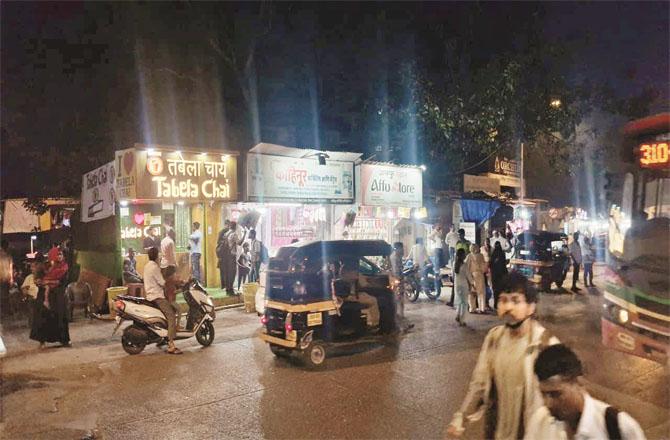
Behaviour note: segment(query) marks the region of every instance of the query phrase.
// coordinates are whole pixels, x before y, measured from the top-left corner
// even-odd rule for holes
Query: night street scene
[[[425,2],[3,1],[0,5],[1,178],[0,193],[0,439],[433,439],[622,440],[670,439],[670,2]]]

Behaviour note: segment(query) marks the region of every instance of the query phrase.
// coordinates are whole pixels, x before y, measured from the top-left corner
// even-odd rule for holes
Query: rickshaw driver
[[[340,279],[346,282],[350,285],[350,294],[343,300],[351,302],[357,302],[367,306],[363,310],[365,311],[367,324],[370,327],[374,328],[379,326],[380,316],[379,308],[377,299],[375,297],[364,292],[360,292],[357,290],[358,274],[357,259],[343,262],[340,272]]]

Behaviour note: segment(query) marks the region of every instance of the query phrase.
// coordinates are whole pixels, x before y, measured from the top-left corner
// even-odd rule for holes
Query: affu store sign
[[[117,183],[125,186],[117,189],[120,198],[194,201],[199,200],[237,201],[237,158],[232,155],[210,151],[205,153],[185,152],[180,150],[155,147],[157,148],[133,148],[116,152],[116,161],[119,168]]]

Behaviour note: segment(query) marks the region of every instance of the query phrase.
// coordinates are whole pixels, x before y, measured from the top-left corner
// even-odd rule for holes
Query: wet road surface
[[[455,312],[440,299],[437,303],[422,300],[405,308],[416,328],[395,343],[368,345],[355,353],[329,358],[327,370],[315,372],[305,370],[299,362],[276,358],[256,336],[260,320],[238,308],[218,313],[214,345],[203,350],[194,339],[177,343],[186,352],[181,356],[169,356],[153,345],[137,356],[128,356],[121,348],[119,334],[112,338],[113,323],[80,321],[72,325],[73,348],[37,349],[34,341],[27,341],[27,330],[4,332],[9,354],[2,362],[2,438],[103,438],[107,439],[322,438],[444,438],[444,428],[461,402],[484,335],[497,321],[494,316],[469,315],[469,328],[459,328],[454,321]],[[600,345],[599,322],[600,295],[544,294],[541,300],[539,320],[578,352],[585,364],[587,385],[592,394],[634,415],[650,438],[669,438],[670,432],[668,419],[670,378],[668,367],[606,349]],[[473,425],[464,438],[482,438],[481,426]]]

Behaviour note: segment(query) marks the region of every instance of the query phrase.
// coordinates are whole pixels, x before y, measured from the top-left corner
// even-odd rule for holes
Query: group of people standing
[[[506,237],[501,236],[498,230],[494,231],[491,237],[486,239],[484,246],[480,249],[479,245],[469,242],[465,237],[465,230],[459,229],[457,233],[452,225],[450,232],[446,235],[445,242],[448,247],[454,283],[451,300],[446,304],[457,309],[456,321],[461,325],[465,325],[465,317],[466,311],[473,313],[483,313],[492,312],[497,306],[499,295],[502,289],[502,281],[507,274],[507,260],[506,253],[511,245]],[[493,309],[488,303],[493,296]]]
[[[226,220],[223,228],[219,233],[217,240],[216,253],[218,261],[217,265],[220,272],[221,285],[228,295],[235,295],[234,285],[237,278],[237,290],[239,291],[242,285],[248,281],[259,282],[261,264],[267,257],[267,251],[264,245],[257,237],[256,230],[241,227],[234,221]]]

